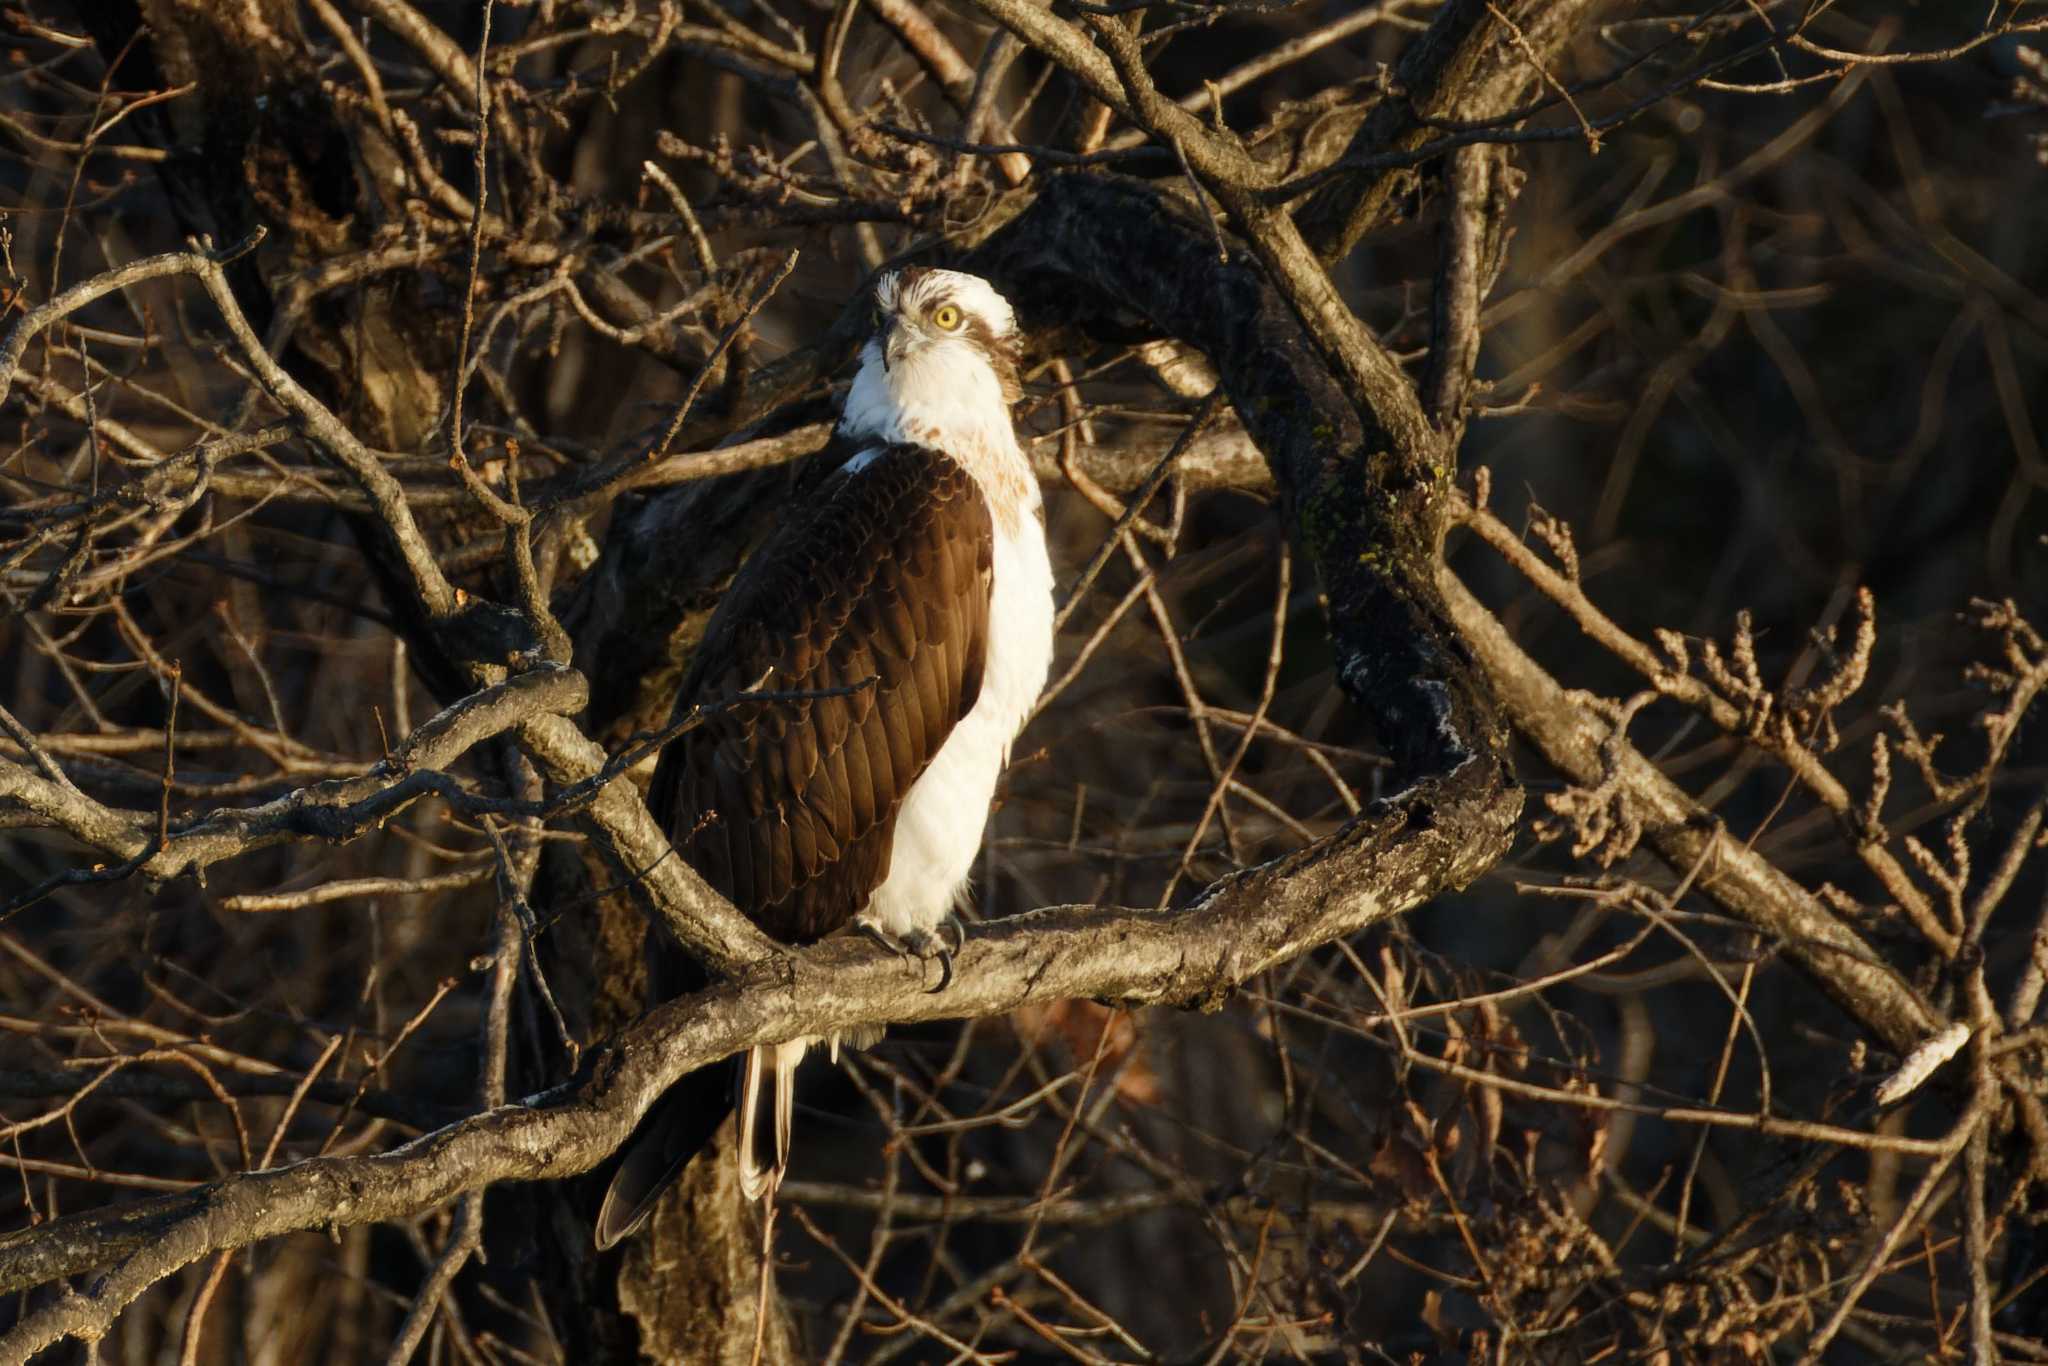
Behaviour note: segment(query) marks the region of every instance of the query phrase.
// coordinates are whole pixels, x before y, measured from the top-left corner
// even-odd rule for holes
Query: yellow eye
[[[963,316],[959,308],[950,304],[945,304],[936,309],[932,315],[933,324],[944,331],[955,331],[962,325]]]

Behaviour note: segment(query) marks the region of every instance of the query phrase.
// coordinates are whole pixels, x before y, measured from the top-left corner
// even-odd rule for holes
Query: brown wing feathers
[[[771,934],[792,943],[812,940],[847,923],[886,875],[895,811],[978,693],[987,644],[993,533],[985,500],[969,475],[939,451],[894,444],[826,480],[747,564],[711,623],[680,697],[677,710],[737,695],[773,668],[764,692],[810,691],[854,685],[873,675],[876,684],[847,695],[734,706],[669,745],[660,761],[650,799],[678,849],[706,879]]]

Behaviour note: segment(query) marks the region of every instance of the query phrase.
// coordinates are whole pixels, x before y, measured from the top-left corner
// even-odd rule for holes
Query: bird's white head
[[[980,449],[1001,457],[1018,453],[1009,408],[1019,394],[1016,321],[1011,306],[984,278],[956,271],[913,267],[883,275],[875,286],[875,333],[862,349],[860,368],[847,398],[841,426],[845,435],[922,443],[962,455]]]

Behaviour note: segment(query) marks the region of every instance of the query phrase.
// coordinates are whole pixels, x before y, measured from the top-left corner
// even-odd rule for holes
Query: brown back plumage
[[[678,710],[733,698],[768,674],[763,692],[818,691],[876,681],[845,695],[796,701],[747,702],[722,711],[667,746],[657,768],[649,800],[678,850],[701,875],[773,937],[807,943],[848,923],[887,874],[895,814],[915,781],[978,696],[987,646],[994,537],[987,503],[971,476],[944,453],[909,444],[874,449],[853,472],[833,474],[746,565],[714,616],[678,699]]]

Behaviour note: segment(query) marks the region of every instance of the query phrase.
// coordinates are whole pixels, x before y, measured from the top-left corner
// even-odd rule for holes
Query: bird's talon
[[[929,929],[917,928],[900,938],[869,921],[854,922],[858,932],[901,956],[918,960],[920,966],[936,958],[942,971],[938,985],[927,990],[930,995],[947,990],[954,978],[953,958],[964,943],[964,931],[956,919],[941,923],[953,929],[954,939],[950,946],[944,936]]]
[[[875,924],[865,921],[858,921],[855,925],[859,933],[869,938],[887,950],[900,956],[908,956],[909,950],[905,945],[888,934]]]

